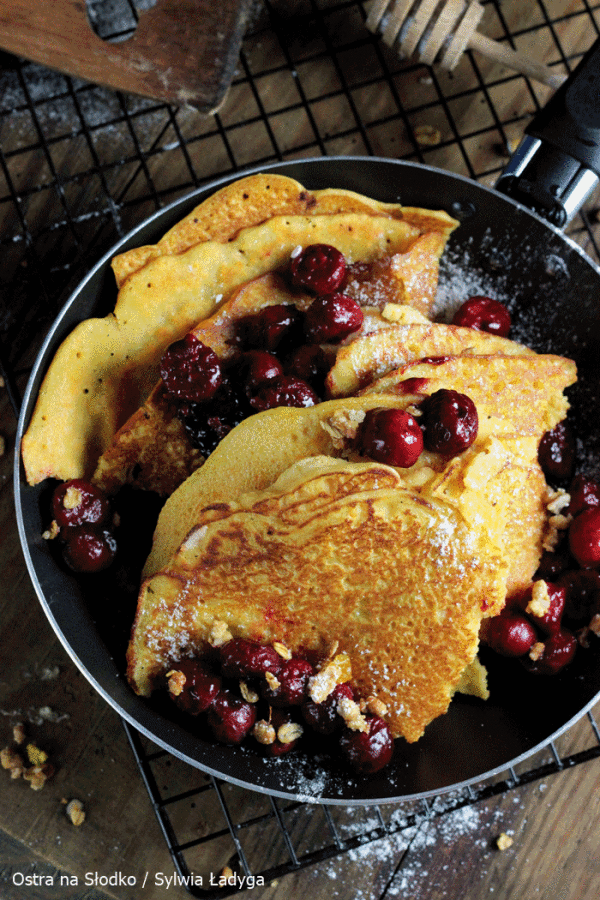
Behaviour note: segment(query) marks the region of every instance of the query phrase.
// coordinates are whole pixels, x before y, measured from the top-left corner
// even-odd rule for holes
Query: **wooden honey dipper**
[[[465,50],[476,50],[487,58],[513,69],[524,75],[556,89],[564,82],[567,76],[554,73],[546,66],[535,62],[525,55],[483,35],[476,30],[484,11],[480,3],[475,0],[373,0],[366,22],[367,28],[375,33],[380,33],[385,43],[391,47],[397,46],[402,57],[409,58],[416,53],[423,64],[432,65],[437,62],[447,70],[453,70]]]

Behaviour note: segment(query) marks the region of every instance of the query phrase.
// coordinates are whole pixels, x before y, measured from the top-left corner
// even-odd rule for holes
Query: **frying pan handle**
[[[497,189],[527,206],[560,228],[564,227],[582,205],[600,179],[600,38],[594,44],[571,75],[552,97],[544,109],[537,114],[525,131],[525,136],[496,185]]]

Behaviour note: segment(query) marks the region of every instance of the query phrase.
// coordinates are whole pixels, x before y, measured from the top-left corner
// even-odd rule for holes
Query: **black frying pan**
[[[321,748],[267,762],[252,750],[219,746],[199,735],[168,705],[135,697],[125,681],[123,654],[135,603],[136,579],[146,547],[131,546],[131,567],[85,581],[67,571],[41,536],[48,523],[48,497],[53,485],[27,486],[18,456],[15,467],[15,497],[19,529],[27,565],[42,606],[64,647],[90,682],[124,719],[164,748],[194,766],[241,785],[278,796],[307,798],[329,803],[364,804],[424,796],[478,781],[526,758],[567,729],[600,698],[600,643],[579,652],[573,664],[552,678],[527,675],[518,662],[489,658],[491,699],[487,703],[458,695],[446,715],[433,722],[417,745],[398,741],[393,765],[373,778],[359,779],[341,773],[335,759]],[[319,158],[264,167],[260,170],[287,174],[311,189],[340,186],[386,201],[447,210],[461,221],[448,246],[441,273],[441,290],[449,297],[464,298],[473,293],[489,293],[508,302],[515,324],[515,335],[539,351],[561,353],[577,360],[580,382],[569,394],[581,447],[581,467],[591,475],[600,471],[600,270],[557,228],[519,202],[464,178],[417,164],[374,158]],[[582,194],[594,183],[599,164],[589,156],[587,139],[577,142],[564,124],[548,138],[533,125],[531,139],[511,163],[502,187],[562,225],[574,210],[573,192]],[[81,318],[105,314],[116,300],[109,260],[117,253],[155,241],[208,194],[237,177],[238,173],[179,200],[138,227],[101,259],[64,307],[39,354],[24,400],[17,438],[25,432],[44,373],[61,340]],[[577,100],[589,120],[586,90],[598,95],[598,50],[585,59],[578,87],[560,89],[555,119],[565,115]],[[600,120],[592,118],[587,123],[595,137]]]

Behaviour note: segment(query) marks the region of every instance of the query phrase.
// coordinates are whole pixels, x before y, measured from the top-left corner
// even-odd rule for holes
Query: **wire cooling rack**
[[[416,160],[493,184],[533,113],[543,104],[550,90],[467,52],[453,74],[402,60],[365,29],[366,10],[358,0],[259,0],[226,102],[214,117],[104,90],[0,53],[0,230],[1,266],[0,364],[17,413],[21,388],[47,330],[72,289],[106,250],[151,212],[211,179],[272,161],[324,155],[371,155]],[[190,879],[208,858],[211,872],[220,858],[224,871],[271,879],[404,830],[417,824],[600,756],[600,732],[591,712],[573,750],[568,734],[525,763],[487,782],[452,795],[363,811],[282,801],[223,783],[184,765],[124,725],[179,876],[193,896],[224,896],[236,892],[236,886],[197,891]],[[600,32],[600,3],[559,0],[484,0],[485,14],[479,30],[546,63],[558,73],[570,72]],[[107,40],[120,40],[133,32],[138,11],[152,4],[152,0],[88,0],[89,17],[98,33]],[[595,195],[569,227],[569,233],[596,261],[600,261],[598,199]],[[198,833],[198,820],[208,824]]]

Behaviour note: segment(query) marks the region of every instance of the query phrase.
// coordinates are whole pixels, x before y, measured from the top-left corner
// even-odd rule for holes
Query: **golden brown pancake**
[[[240,286],[261,275],[286,265],[294,248],[319,241],[337,246],[351,264],[356,260],[370,262],[389,254],[406,253],[420,232],[403,221],[388,217],[352,213],[343,215],[275,217],[258,226],[242,230],[234,240],[225,244],[209,240],[175,256],[158,256],[126,280],[119,292],[114,312],[102,319],[90,319],[79,324],[60,346],[43,381],[31,421],[21,447],[28,482],[34,484],[48,477],[63,479],[91,476],[99,457],[110,444],[115,433],[140,406],[157,381],[159,360],[166,348],[215,311],[216,307]]]
[[[152,574],[165,565],[196,522],[196,517],[204,506],[220,500],[229,500],[249,491],[266,489],[290,466],[302,459],[322,454],[332,456],[339,454],[335,435],[322,425],[337,412],[350,418],[355,414],[360,418],[363,410],[376,407],[404,407],[404,398],[390,397],[352,398],[342,401],[331,401],[303,409],[283,407],[268,410],[244,420],[224,438],[202,466],[195,471],[167,500],[160,514],[154,536],[152,549],[144,570],[144,575]]]
[[[126,483],[168,497],[205,459],[191,443],[161,380],[159,380],[146,400],[115,434],[113,439],[99,459],[91,481],[111,495]],[[254,314],[269,306],[283,304],[306,310],[313,298],[289,287],[285,279],[277,273],[270,272],[241,286],[214,315],[200,323],[193,331],[197,338],[212,349],[224,361],[234,354],[235,325],[242,317]],[[411,307],[395,303],[391,294],[382,311],[372,307],[365,308],[363,326],[350,340],[390,327],[389,316],[396,321],[423,321],[423,316]],[[338,349],[328,346],[327,351],[333,355]]]
[[[202,509],[211,504],[229,501],[248,491],[265,489],[289,467],[300,460],[321,455],[338,457],[343,454],[355,460],[360,459],[352,449],[355,434],[366,409],[384,407],[411,408],[413,398],[388,395],[366,395],[361,397],[330,401],[308,409],[278,408],[261,413],[244,421],[227,436],[203,465],[168,498],[160,514],[154,535],[152,549],[144,569],[144,575],[150,575],[165,566],[195,524]],[[476,522],[480,515],[479,496],[506,514],[496,519],[496,536],[509,550],[508,588],[511,596],[528,585],[538,566],[547,524],[546,503],[546,484],[537,459],[538,435],[516,436],[513,423],[497,418],[483,418],[477,440],[469,450],[450,460],[440,454],[425,451],[411,468],[398,471],[406,487],[427,497],[438,497],[457,506],[466,520]]]
[[[565,418],[570,404],[562,392],[576,381],[576,366],[573,361],[559,356],[538,354],[530,356],[460,356],[434,362],[412,362],[374,381],[360,392],[364,394],[410,394],[416,398],[428,396],[441,389],[451,389],[467,395],[475,402],[481,420],[489,415],[511,421],[519,434],[537,434],[539,438]]]
[[[464,327],[434,323],[415,324],[411,323],[381,329],[365,335],[361,335],[337,352],[334,364],[327,378],[329,397],[351,396],[375,380],[395,370],[427,357],[490,355],[533,355],[534,351],[517,342],[491,334]]]
[[[259,173],[239,180],[222,188],[201,203],[162,237],[157,244],[133,249],[116,257],[111,264],[119,288],[127,277],[144,267],[148,262],[162,255],[177,255],[202,242],[213,240],[225,243],[233,239],[241,229],[260,224],[275,216],[289,215],[300,216],[332,215],[351,212],[402,219],[421,232],[441,232],[447,236],[456,226],[456,221],[442,211],[430,211],[379,202],[351,191],[336,189],[327,189],[310,192],[298,182],[284,175]]]
[[[214,621],[225,622],[234,637],[245,637],[268,644],[280,641],[293,652],[325,659],[334,641],[350,658],[355,688],[362,697],[375,696],[387,705],[386,717],[393,735],[416,741],[432,719],[445,712],[465,668],[475,658],[481,619],[499,612],[505,600],[507,564],[500,549],[490,539],[485,524],[475,532],[450,502],[427,498],[405,488],[396,470],[376,464],[314,459],[287,470],[271,489],[207,508],[169,566],[143,584],[128,656],[128,675],[135,690],[147,696],[179,658],[204,652]]]

